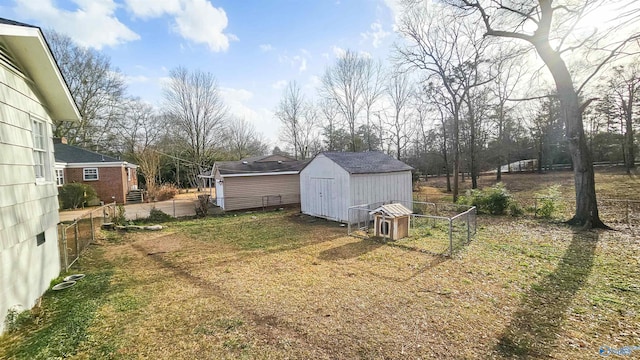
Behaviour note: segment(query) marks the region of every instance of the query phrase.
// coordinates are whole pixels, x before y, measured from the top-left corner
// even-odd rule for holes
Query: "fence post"
[[[173,200],[173,217],[176,218],[176,212],[175,201],[175,197]],[[207,204],[208,206],[208,201]]]
[[[90,212],[90,217],[91,235],[91,243],[94,243],[95,241],[95,232],[94,223],[93,212]]]
[[[453,249],[453,245],[452,230],[453,232],[452,220],[453,219],[449,218],[449,246],[450,244],[449,251],[449,256],[452,257]]]
[[[467,244],[470,243],[470,215],[471,211],[469,210],[468,209],[466,217],[467,233]]]
[[[627,224],[629,229],[631,228],[630,220],[629,215],[630,211],[629,204],[629,199],[626,199],[625,215]]]
[[[67,227],[63,225],[62,228],[62,236],[64,252],[64,257],[65,273],[68,269],[68,262],[69,264],[68,257],[67,239],[66,232],[68,227]]]
[[[80,252],[79,249],[79,231],[78,222],[76,218],[74,229],[75,248],[76,252],[75,254],[77,260],[79,257]]]

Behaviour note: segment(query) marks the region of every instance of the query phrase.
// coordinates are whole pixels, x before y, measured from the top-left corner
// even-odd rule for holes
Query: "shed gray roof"
[[[221,175],[240,174],[265,173],[292,172],[291,171],[299,172],[308,161],[297,160],[291,161],[246,161],[248,160],[234,161],[226,161],[216,162],[216,165]]]
[[[378,151],[370,151],[368,152],[323,152],[322,154],[333,161],[351,174],[389,173],[394,172],[409,171],[414,168],[390,156]]]
[[[74,163],[89,163],[112,162],[125,162],[119,159],[81,148],[76,146],[60,143],[54,143],[54,152],[55,160],[59,162]]]

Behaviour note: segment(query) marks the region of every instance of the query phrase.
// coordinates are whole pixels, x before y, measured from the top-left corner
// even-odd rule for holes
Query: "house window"
[[[47,140],[46,125],[43,120],[36,119],[32,119],[33,149],[34,166],[36,182],[40,182],[50,180],[50,171],[48,167],[48,157]]]
[[[36,237],[37,246],[39,246],[45,243],[46,239],[45,237],[45,233],[43,232],[39,234]]]
[[[83,168],[83,180],[86,181],[94,181],[99,179],[98,174],[98,168]]]
[[[55,169],[56,184],[57,186],[61,186],[64,185],[64,170],[62,169]]]

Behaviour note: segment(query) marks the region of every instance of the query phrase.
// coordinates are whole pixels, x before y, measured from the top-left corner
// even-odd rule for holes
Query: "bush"
[[[535,215],[547,219],[553,218],[556,213],[561,211],[563,207],[561,196],[560,187],[559,185],[555,185],[548,188],[546,192],[536,194],[536,199],[537,203]]]
[[[518,217],[524,215],[524,209],[518,204],[514,201],[512,201],[509,205],[509,214],[514,217]]]
[[[127,224],[127,222],[125,214],[125,209],[123,205],[117,205],[116,212],[113,217],[112,222],[116,225],[118,225],[123,226]]]
[[[174,185],[170,184],[164,184],[156,190],[155,200],[157,201],[161,201],[168,200],[173,198],[178,194],[178,190]]]
[[[150,214],[149,216],[146,220],[150,222],[166,222],[172,220],[172,217],[168,214],[167,214],[160,210],[155,208],[150,209]]]
[[[479,213],[488,213],[494,215],[503,215],[513,202],[513,200],[510,194],[502,183],[499,183],[488,189],[467,191],[466,195],[461,197],[458,201],[459,204],[464,204],[474,206],[476,207]]]
[[[66,209],[76,209],[91,201],[97,200],[97,195],[93,187],[85,184],[77,183],[69,183],[62,186],[59,191],[59,199],[61,203],[61,208]]]

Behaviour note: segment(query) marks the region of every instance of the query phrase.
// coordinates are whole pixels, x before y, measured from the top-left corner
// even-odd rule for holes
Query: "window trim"
[[[97,167],[86,167],[88,168],[83,168],[83,181],[98,181],[99,179],[99,171]],[[95,170],[95,178],[87,178],[87,170]]]
[[[51,150],[49,144],[48,124],[45,120],[30,113],[32,140],[32,148],[34,165],[34,175],[36,184],[43,184],[52,182],[52,173],[50,163],[50,158]]]
[[[64,185],[65,184],[64,169],[60,168],[56,168],[55,170],[54,168],[55,177],[55,181],[57,186],[59,187]]]

